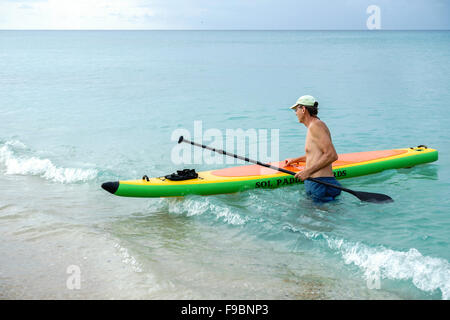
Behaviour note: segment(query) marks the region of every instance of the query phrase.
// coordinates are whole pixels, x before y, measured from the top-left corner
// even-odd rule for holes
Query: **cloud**
[[[138,0],[124,1],[120,0],[61,0],[29,1],[14,1],[0,2],[0,10],[2,17],[0,24],[0,28],[21,29],[98,29],[133,28],[148,24],[147,20],[155,15],[155,11],[150,7],[142,5],[142,2]]]

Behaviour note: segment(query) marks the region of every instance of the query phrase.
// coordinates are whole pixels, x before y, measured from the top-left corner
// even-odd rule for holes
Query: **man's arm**
[[[300,162],[306,162],[306,156],[301,156],[301,157],[290,159],[286,159],[284,163],[284,166],[286,166]]]
[[[338,159],[338,156],[333,145],[329,133],[324,123],[318,123],[310,127],[310,134],[314,144],[320,149],[321,155],[319,159],[314,163],[306,169],[298,173],[295,177],[305,180],[317,171],[329,165]]]

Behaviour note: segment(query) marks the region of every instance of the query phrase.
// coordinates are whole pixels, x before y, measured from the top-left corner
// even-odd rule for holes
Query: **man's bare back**
[[[316,178],[317,177],[333,177],[334,175],[332,169],[332,162],[334,161],[336,152],[332,143],[330,131],[324,122],[316,118],[309,126],[308,128],[305,145],[306,165],[306,170],[311,170],[310,177]],[[326,164],[321,168],[317,169],[323,164]]]

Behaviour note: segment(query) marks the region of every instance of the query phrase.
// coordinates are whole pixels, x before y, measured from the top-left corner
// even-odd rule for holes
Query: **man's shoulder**
[[[331,135],[330,131],[327,126],[324,122],[320,120],[316,120],[310,125],[309,130],[309,131],[313,137],[319,138],[327,136],[331,137]]]
[[[311,123],[311,124],[309,129],[315,131],[328,130],[328,128],[326,124],[322,120],[318,119]]]

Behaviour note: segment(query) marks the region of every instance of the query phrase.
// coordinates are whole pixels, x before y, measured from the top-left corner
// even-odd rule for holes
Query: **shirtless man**
[[[326,124],[317,117],[318,109],[318,103],[313,96],[306,95],[299,98],[296,103],[290,108],[295,111],[299,122],[304,124],[307,128],[307,133],[305,145],[305,155],[297,158],[285,160],[285,166],[301,162],[306,162],[305,169],[297,173],[295,177],[305,182],[305,189],[307,194],[317,202],[325,202],[333,200],[341,193],[341,190],[308,180],[309,177],[340,186],[339,182],[335,179],[332,169],[332,163],[338,159],[338,156],[333,145],[330,132]]]

